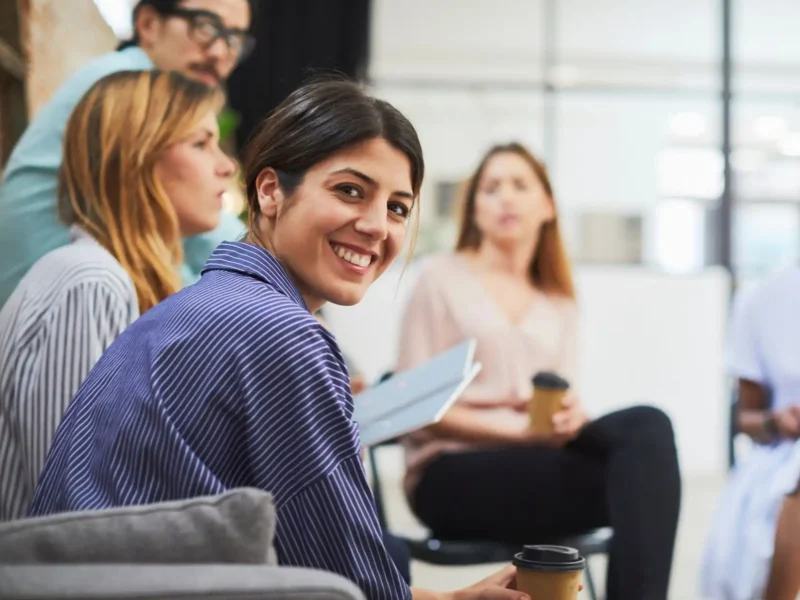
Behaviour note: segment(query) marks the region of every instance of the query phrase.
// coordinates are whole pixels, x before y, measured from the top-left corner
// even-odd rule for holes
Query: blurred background
[[[673,598],[693,598],[704,533],[729,466],[731,388],[724,367],[730,293],[800,256],[800,2],[788,0],[257,0],[256,49],[229,81],[229,108],[223,116],[227,148],[235,155],[259,120],[313,71],[336,70],[360,79],[410,117],[421,137],[427,165],[416,259],[387,273],[358,307],[326,309],[326,316],[344,348],[362,372],[372,381],[393,367],[399,316],[419,258],[452,247],[459,190],[483,152],[494,143],[519,139],[545,160],[552,178],[570,253],[574,260],[581,312],[580,381],[589,410],[596,415],[640,401],[664,408],[675,424],[686,487]],[[69,74],[91,57],[106,52],[130,34],[131,0],[5,0],[0,3],[0,166],[29,119]],[[440,588],[474,580],[474,574],[414,564],[418,583]],[[416,526],[398,490],[390,507],[390,522],[403,531]],[[385,465],[390,480],[401,475],[399,456]],[[234,199],[228,209],[238,213],[243,205]]]

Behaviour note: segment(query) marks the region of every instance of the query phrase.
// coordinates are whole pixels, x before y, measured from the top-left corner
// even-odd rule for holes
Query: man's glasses
[[[224,40],[229,52],[237,61],[241,61],[252,51],[255,44],[254,38],[246,31],[239,29],[230,29],[225,27],[218,15],[207,11],[175,8],[161,14],[168,16],[175,16],[186,20],[190,28],[190,37],[197,43],[205,48],[210,48],[219,38]]]

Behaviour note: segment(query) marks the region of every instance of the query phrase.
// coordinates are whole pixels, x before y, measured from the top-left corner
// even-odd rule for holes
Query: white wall
[[[692,276],[676,277],[642,269],[582,267],[575,273],[581,308],[580,358],[581,372],[577,385],[591,413],[600,414],[637,403],[647,403],[660,407],[671,416],[677,433],[682,466],[687,475],[723,472],[726,467],[726,453],[728,397],[723,363],[729,282],[725,271],[713,269]],[[400,315],[416,275],[414,263],[400,280],[402,266],[394,267],[372,287],[363,301],[355,307],[326,306],[326,316],[341,345],[371,381],[394,366]]]

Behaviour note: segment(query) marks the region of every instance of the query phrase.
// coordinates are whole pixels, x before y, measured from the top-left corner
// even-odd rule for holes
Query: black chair
[[[454,540],[446,540],[430,537],[419,539],[397,536],[407,544],[413,558],[427,563],[445,566],[466,566],[490,563],[508,562],[512,560],[515,553],[521,551],[519,546],[483,540],[470,541]],[[611,528],[602,528],[585,534],[554,539],[546,539],[531,541],[535,543],[561,545],[575,548],[586,558],[595,555],[608,553],[609,544],[613,536]],[[368,449],[377,515],[383,530],[388,530],[381,480],[377,461],[379,448],[397,444],[398,440],[391,440]],[[588,591],[592,600],[598,599],[591,571],[587,566],[585,577]]]

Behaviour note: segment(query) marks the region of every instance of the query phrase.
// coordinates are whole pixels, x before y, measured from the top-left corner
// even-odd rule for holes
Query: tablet
[[[470,340],[450,349],[361,393],[354,398],[354,419],[358,425],[362,445],[369,446],[386,441],[438,422],[480,371],[481,365],[473,362],[476,341]]]

